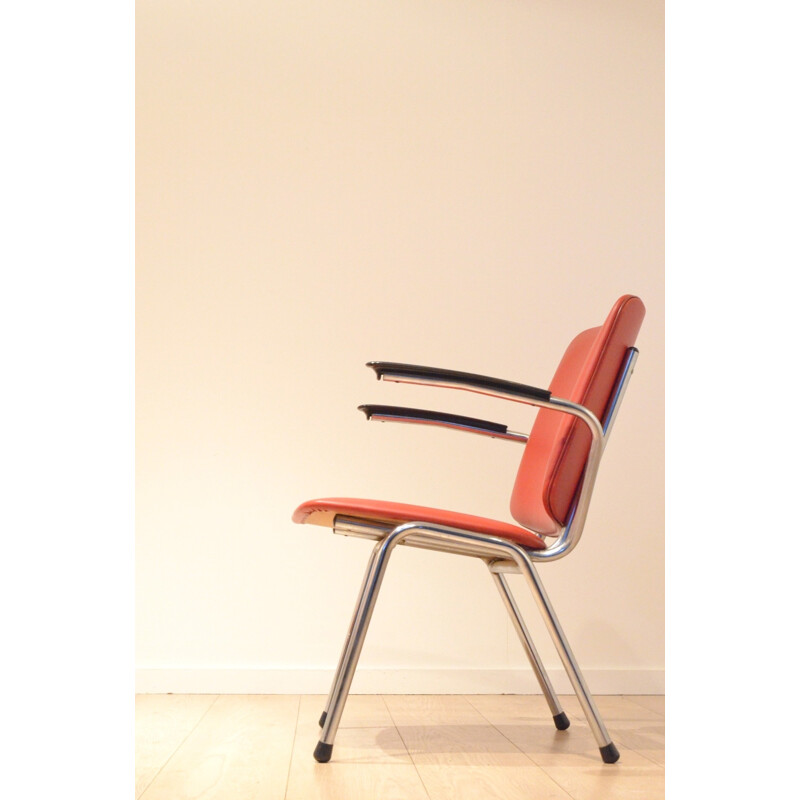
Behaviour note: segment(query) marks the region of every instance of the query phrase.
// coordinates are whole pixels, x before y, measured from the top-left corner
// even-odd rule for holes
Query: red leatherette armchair
[[[322,732],[313,756],[322,763],[330,760],[335,736],[392,548],[402,544],[484,559],[506,606],[559,730],[565,730],[569,725],[504,576],[514,571],[522,574],[528,583],[600,750],[604,763],[615,763],[619,758],[548,598],[534,565],[564,557],[580,540],[601,456],[638,354],[634,344],[646,311],[640,299],[626,294],[615,303],[603,325],[580,332],[567,347],[548,390],[470,373],[390,362],[369,362],[380,380],[466,390],[539,407],[530,436],[508,430],[504,425],[448,413],[381,405],[359,406],[368,419],[434,425],[524,443],[524,448],[509,507],[518,525],[455,512],[390,502],[349,498],[326,498],[305,502],[294,511],[293,521],[331,527],[334,532],[376,539],[321,722]]]

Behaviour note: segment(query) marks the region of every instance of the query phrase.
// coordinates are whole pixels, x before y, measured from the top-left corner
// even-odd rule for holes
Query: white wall
[[[649,309],[639,341],[641,358],[608,449],[582,543],[570,557],[540,570],[575,651],[595,692],[663,690],[663,8],[638,0],[492,1],[189,2],[140,0],[137,7],[137,662],[140,691],[327,691],[371,544],[289,521],[295,505],[311,497],[349,495],[415,502],[509,520],[508,501],[520,450],[515,444],[424,428],[367,423],[354,407],[364,402],[416,405],[485,417],[525,430],[532,423],[531,409],[465,393],[377,383],[363,362],[380,359],[446,366],[545,386],[570,336],[601,321],[619,294],[637,293]],[[402,548],[394,557],[362,656],[361,691],[533,691],[536,686],[492,582],[480,562]],[[562,690],[555,654],[518,577],[520,599]]]

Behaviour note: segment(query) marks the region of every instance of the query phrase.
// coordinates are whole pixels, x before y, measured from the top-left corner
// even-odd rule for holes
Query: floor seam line
[[[297,734],[299,726],[300,707],[301,709],[303,695],[298,695],[297,711],[296,715],[294,732],[292,740],[292,748],[290,756],[289,763],[287,770],[286,782],[283,799],[286,800],[288,793],[288,789],[290,782],[292,764],[297,742]]]
[[[220,695],[216,695],[213,701],[191,729],[176,747],[159,769],[148,784],[136,798],[138,800],[143,797],[162,772],[170,762],[178,751],[194,732],[219,699]]]
[[[663,718],[665,718],[666,714],[648,707],[644,704],[623,695],[628,702],[630,702],[650,712],[658,715]]]
[[[655,766],[664,769],[664,765],[660,764],[638,749],[629,746],[625,741],[625,731],[617,728],[612,728],[614,731],[614,738],[622,744],[626,749],[636,753],[646,760],[650,762]]]
[[[397,732],[413,766],[424,791],[429,800],[432,800],[431,796],[416,763],[400,730],[395,721],[384,695],[381,695],[381,698],[392,722],[392,724]]]
[[[573,800],[579,800],[574,795],[553,776],[549,773],[545,767],[537,762],[532,756],[520,748],[496,726],[469,700],[469,696],[464,696],[469,704],[485,721],[535,766],[539,769],[562,791]]]

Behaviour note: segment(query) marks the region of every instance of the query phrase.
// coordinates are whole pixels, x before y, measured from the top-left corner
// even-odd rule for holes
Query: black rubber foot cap
[[[611,764],[617,762],[620,756],[619,752],[613,743],[610,743],[603,747],[599,748],[602,758],[605,763]]]
[[[323,712],[319,720],[319,726],[322,727],[324,726],[327,716],[327,711],[323,711]]]
[[[326,763],[330,760],[332,753],[333,745],[324,743],[319,741],[314,751],[314,757],[317,762]]]
[[[565,712],[561,712],[553,717],[555,725],[558,730],[565,730],[570,727],[570,722]]]

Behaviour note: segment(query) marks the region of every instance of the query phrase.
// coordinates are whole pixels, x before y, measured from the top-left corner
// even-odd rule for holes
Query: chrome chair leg
[[[395,540],[390,536],[376,544],[369,562],[362,589],[345,646],[343,650],[326,709],[320,739],[314,751],[314,757],[318,762],[325,763],[330,760],[335,738],[370,621],[378,594]]]
[[[319,720],[319,727],[323,727],[333,700],[339,690],[344,666],[348,659],[351,644],[358,614],[362,604],[366,586],[376,557],[377,548],[374,548],[370,556],[347,633],[333,680],[324,709]]]
[[[490,571],[509,614],[550,709],[557,730],[566,730],[570,724],[569,720],[562,708],[543,665],[505,577],[502,573]]]
[[[605,763],[615,763],[619,758],[619,752],[610,737],[587,686],[540,579],[533,565],[526,560],[523,571],[556,648],[600,750],[601,756]]]

